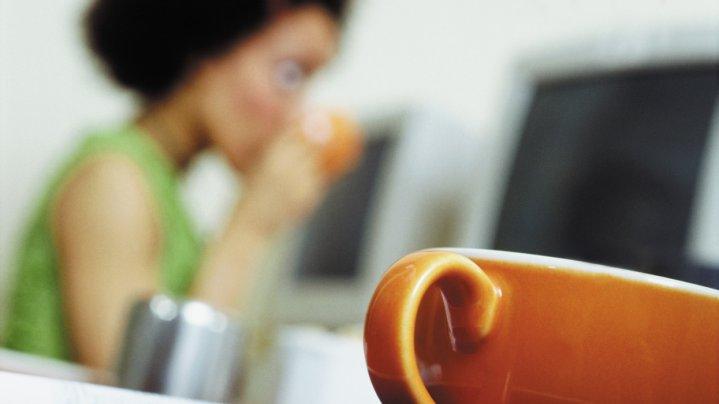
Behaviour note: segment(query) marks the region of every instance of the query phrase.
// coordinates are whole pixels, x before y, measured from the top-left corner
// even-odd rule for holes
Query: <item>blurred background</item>
[[[353,4],[339,56],[313,83],[309,101],[322,105],[340,105],[357,113],[368,142],[359,168],[336,185],[307,225],[277,243],[266,263],[265,280],[257,292],[256,319],[267,327],[296,326],[280,336],[257,348],[247,393],[291,402],[331,402],[340,392],[327,391],[323,401],[303,390],[302,376],[343,372],[365,379],[359,335],[367,301],[381,273],[396,259],[413,250],[435,246],[494,248],[582,259],[719,287],[719,2],[714,0],[548,1],[489,1],[361,0]],[[127,119],[132,109],[132,97],[115,89],[101,74],[82,42],[79,20],[87,0],[67,0],[41,3],[1,0],[0,15],[0,298],[6,299],[18,234],[48,173],[86,128]],[[208,154],[195,164],[184,181],[183,196],[202,235],[213,234],[226,217],[241,188],[220,158]],[[358,402],[374,398],[366,380],[356,383]],[[271,392],[276,372],[284,374],[283,390]]]

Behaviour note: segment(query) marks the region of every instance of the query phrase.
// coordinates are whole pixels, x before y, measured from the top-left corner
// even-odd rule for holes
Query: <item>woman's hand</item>
[[[273,142],[251,172],[247,175],[245,192],[224,232],[209,246],[191,292],[192,297],[226,309],[242,309],[248,298],[249,292],[254,287],[259,263],[273,239],[278,233],[295,225],[309,214],[325,194],[327,186],[327,175],[321,169],[319,158],[319,147],[291,132],[280,136]]]
[[[328,180],[327,175],[321,170],[320,147],[302,138],[296,133],[285,133],[277,138],[268,148],[259,162],[247,176],[245,191],[235,213],[235,222],[242,226],[251,226],[253,231],[267,235],[271,235],[295,225],[312,212],[326,192]]]

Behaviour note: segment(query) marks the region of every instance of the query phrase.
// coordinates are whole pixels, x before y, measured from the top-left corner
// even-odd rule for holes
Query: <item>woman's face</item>
[[[338,27],[331,15],[319,6],[307,6],[284,13],[254,35],[241,41],[222,56],[209,60],[199,67],[193,81],[194,94],[197,98],[199,124],[208,140],[222,152],[238,170],[243,171],[252,166],[267,144],[298,115],[301,101],[308,78],[334,55],[338,40]]]

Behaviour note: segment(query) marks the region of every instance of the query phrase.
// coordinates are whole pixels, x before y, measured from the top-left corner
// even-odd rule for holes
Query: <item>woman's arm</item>
[[[139,167],[127,157],[119,155],[102,155],[94,158],[82,165],[60,191],[53,210],[53,230],[60,257],[60,283],[69,334],[79,362],[90,367],[105,369],[114,366],[130,305],[140,296],[151,294],[157,290],[159,276],[157,272],[161,237],[156,207]]]
[[[221,308],[242,309],[249,292],[255,284],[260,261],[276,235],[286,229],[295,225],[313,209],[326,191],[326,175],[320,171],[317,148],[292,133],[280,137],[271,145],[253,171],[246,178],[246,191],[236,208],[228,225],[215,241],[209,245],[199,272],[191,291],[191,297],[204,301]]]
[[[119,155],[104,155],[84,163],[60,192],[53,213],[53,230],[60,255],[61,283],[64,310],[67,314],[69,333],[80,363],[96,368],[108,368],[114,365],[131,304],[139,297],[155,293],[158,289],[162,233],[155,202],[140,170],[129,158]],[[189,297],[205,301],[217,307],[236,309],[254,285],[258,264],[276,234],[294,224],[313,208],[324,193],[325,177],[319,170],[316,153],[312,147],[293,137],[288,136],[276,141],[247,180],[247,191],[238,205],[230,222],[216,240],[208,246]]]

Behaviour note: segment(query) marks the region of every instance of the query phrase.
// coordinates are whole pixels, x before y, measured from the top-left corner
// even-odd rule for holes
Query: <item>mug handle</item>
[[[439,286],[444,303],[453,350],[460,352],[472,352],[478,344],[492,329],[495,319],[501,291],[489,278],[480,267],[468,258],[455,253],[442,251],[421,251],[409,255],[396,262],[384,275],[377,287],[370,303],[365,322],[364,336],[366,361],[372,383],[381,401],[396,403],[404,402],[423,403],[434,403],[421,378],[415,356],[414,335],[416,318],[419,306],[427,290],[433,285]]]

